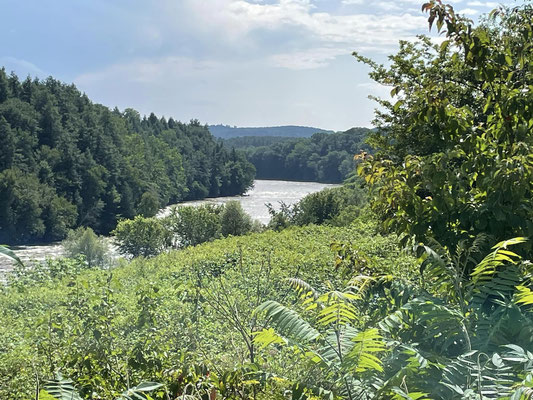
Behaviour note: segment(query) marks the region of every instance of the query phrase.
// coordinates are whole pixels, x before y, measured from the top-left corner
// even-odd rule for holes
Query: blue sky
[[[58,0],[0,0],[2,23],[0,27],[0,64],[24,77],[28,74],[42,78],[50,75],[68,83],[73,82],[93,100],[111,107],[134,108],[145,114],[150,112],[185,121],[195,118],[210,124],[221,123],[242,126],[305,125],[337,130],[343,130],[353,126],[370,126],[374,105],[367,95],[386,95],[388,90],[376,86],[367,76],[368,69],[354,60],[350,53],[355,50],[382,63],[396,49],[398,40],[411,38],[420,33],[427,33],[427,17],[419,10],[423,1],[415,0]],[[457,10],[475,19],[500,4],[515,4],[512,0],[501,2],[471,0],[449,1]]]

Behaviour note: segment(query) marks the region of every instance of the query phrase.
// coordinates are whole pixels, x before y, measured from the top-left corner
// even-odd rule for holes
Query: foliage
[[[21,83],[15,74],[7,75],[4,69],[0,68],[0,211],[0,242],[9,244],[63,239],[71,228],[87,226],[100,234],[107,234],[116,226],[118,218],[133,218],[137,213],[151,218],[160,207],[188,199],[242,194],[253,184],[254,168],[240,152],[229,151],[216,141],[205,126],[194,120],[187,124],[168,119],[156,117],[153,113],[146,117],[131,109],[121,111],[93,103],[73,85],[63,84],[51,77],[41,81],[29,77]]]
[[[269,146],[275,143],[284,142],[292,139],[291,137],[279,136],[241,136],[225,139],[223,139],[223,143],[226,148],[230,149],[234,148],[243,150],[252,148],[256,147]]]
[[[530,262],[524,262],[508,248],[525,243],[525,238],[514,238],[497,244],[481,262],[469,268],[472,253],[479,250],[461,246],[452,254],[442,248],[436,252],[426,247],[423,256],[423,287],[418,287],[415,282],[367,270],[366,263],[357,257],[355,275],[344,291],[331,290],[324,295],[300,279],[291,279],[290,284],[299,294],[301,306],[294,309],[288,308],[273,300],[263,303],[256,311],[266,313],[275,330],[267,327],[255,336],[258,345],[280,348],[287,346],[306,360],[316,364],[319,373],[312,374],[312,380],[299,378],[294,384],[308,388],[314,393],[332,392],[331,398],[347,399],[354,398],[495,399],[518,398],[530,390],[529,378],[533,370],[533,355],[529,350],[532,344],[533,318],[529,304],[532,268]],[[344,258],[346,253],[342,247],[338,247],[339,255]]]
[[[249,232],[252,228],[252,222],[251,218],[242,208],[240,202],[236,201],[230,201],[225,204],[222,212],[220,216],[221,230],[221,235],[226,236],[231,235],[236,236],[243,235]]]
[[[22,266],[23,266],[23,264],[19,257],[16,255],[17,254],[8,248],[8,247],[0,245],[0,255],[7,257],[13,260],[17,265]]]
[[[62,243],[66,256],[73,258],[83,255],[89,267],[97,266],[102,267],[108,265],[110,260],[109,255],[109,246],[105,238],[96,235],[91,228],[81,228],[68,232],[67,238]]]
[[[255,166],[258,179],[278,179],[302,181],[313,181],[331,183],[340,183],[350,175],[356,165],[352,156],[364,150],[369,151],[369,146],[364,142],[371,130],[364,128],[353,128],[345,132],[331,133],[315,133],[313,137],[281,141],[267,146],[249,147],[245,149],[248,158]]]
[[[314,323],[313,325],[302,318],[297,312],[271,300],[264,303],[257,308],[257,312],[266,314],[270,323],[277,327],[279,334],[269,328],[257,333],[254,339],[256,343],[266,346],[273,344],[290,346],[302,359],[316,364],[322,373],[320,377],[314,376],[312,381],[299,381],[298,385],[307,387],[316,393],[330,393],[335,397],[353,400],[368,397],[369,388],[362,386],[361,377],[363,373],[383,372],[382,364],[377,355],[386,350],[385,344],[377,329],[361,330],[361,321],[358,316],[359,312],[356,302],[361,296],[350,287],[343,291],[332,290],[323,294],[318,293],[315,289],[305,282],[297,279],[291,279],[291,285],[298,291],[304,311]]]
[[[366,204],[366,195],[356,182],[355,184],[342,185],[342,187],[327,189],[307,195],[297,203],[291,206],[281,203],[278,211],[271,204],[267,204],[271,218],[268,226],[273,229],[280,230],[292,225],[323,224],[325,223],[340,226],[351,224],[360,214],[361,210]]]
[[[452,248],[463,239],[485,232],[500,241],[513,236],[530,236],[533,232],[531,199],[533,167],[531,156],[532,150],[533,104],[533,40],[533,8],[530,4],[496,10],[476,28],[469,20],[455,14],[452,7],[432,0],[422,8],[430,13],[429,21],[447,37],[441,46],[422,36],[417,42],[400,42],[400,52],[390,57],[391,67],[379,65],[356,54],[357,58],[372,67],[371,77],[377,82],[391,87],[396,101],[378,100],[382,110],[376,113],[377,129],[370,137],[377,150],[375,159],[365,154],[358,158],[366,160],[358,169],[375,191],[373,207],[383,218],[385,227],[397,232],[415,236],[419,242],[431,237]]]
[[[317,128],[302,126],[288,126],[266,127],[240,127],[225,125],[210,125],[209,129],[215,137],[226,139],[245,137],[295,137],[309,137],[318,132],[325,133],[331,133],[333,132]]]
[[[183,206],[173,207],[169,216],[166,217],[165,224],[176,237],[175,241],[179,247],[185,247],[197,245],[206,242],[211,241],[220,236],[221,223],[220,216],[224,206],[219,206],[206,204],[199,206]]]
[[[94,392],[102,398],[117,398],[128,386],[128,382],[158,382],[164,385],[171,399],[185,395],[203,399],[213,391],[218,399],[234,399],[281,400],[286,398],[285,392],[299,391],[291,384],[308,371],[299,356],[288,350],[282,358],[277,358],[271,349],[249,346],[254,333],[262,330],[267,321],[252,312],[257,306],[269,299],[284,304],[293,298],[285,283],[287,278],[296,276],[322,291],[328,291],[323,281],[340,286],[342,279],[334,269],[330,241],[347,243],[352,240],[368,258],[373,270],[408,275],[413,273],[414,259],[398,252],[395,237],[366,236],[375,230],[375,223],[361,223],[347,227],[310,226],[227,238],[146,259],[141,257],[109,269],[89,269],[82,260],[58,260],[47,266],[31,266],[14,274],[6,287],[0,290],[0,398],[33,398],[37,375],[41,382],[53,378],[53,371],[60,369],[64,377],[70,378],[82,398],[90,398]],[[165,392],[150,394],[154,399],[167,399]]]
[[[115,237],[120,252],[125,255],[130,255],[134,257],[141,256],[148,257],[157,255],[172,245],[172,237],[170,231],[164,226],[164,222],[154,217],[150,218],[145,218],[141,216],[137,216],[132,220],[123,220],[119,222],[116,228],[111,232]]]

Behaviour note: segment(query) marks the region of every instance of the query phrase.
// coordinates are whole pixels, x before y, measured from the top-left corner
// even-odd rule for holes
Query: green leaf
[[[13,260],[18,264],[23,267],[23,263],[22,262],[16,254],[11,250],[5,246],[0,245],[0,255],[2,255],[12,259]]]

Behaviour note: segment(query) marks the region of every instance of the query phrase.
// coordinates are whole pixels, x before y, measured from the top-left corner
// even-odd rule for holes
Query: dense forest
[[[533,6],[528,3],[509,8],[500,7],[477,25],[438,0],[423,4],[430,25],[442,33],[444,41],[437,44],[428,37],[402,42],[385,67],[355,52],[355,58],[369,67],[371,79],[392,88],[392,100],[379,100],[375,130],[369,134],[373,150],[356,155],[361,181],[309,195],[297,204],[273,211],[270,226],[253,228],[236,203],[223,207],[178,207],[167,221],[140,216],[119,222],[117,238],[121,250],[137,257],[113,262],[76,243],[98,241],[88,230],[70,235],[71,249],[79,247],[78,254],[34,265],[18,263],[0,290],[0,399],[71,400],[531,400],[533,396],[533,96]],[[183,238],[177,251],[172,240],[141,252],[159,233],[164,239],[169,231]],[[16,259],[16,255],[0,245],[0,253]]]
[[[362,151],[370,151],[370,147],[365,141],[371,130],[366,128],[353,128],[347,131],[335,133],[316,133],[309,138],[302,138],[278,141],[270,138],[271,144],[261,145],[263,138],[255,140],[251,138],[236,138],[226,142],[233,146],[243,148],[248,158],[255,166],[257,179],[275,179],[301,181],[312,181],[328,183],[341,183],[354,169],[354,155]]]
[[[268,146],[272,145],[276,143],[290,141],[295,140],[294,138],[283,136],[241,136],[227,139],[222,139],[222,142],[227,148],[244,149],[256,147]]]
[[[316,133],[332,133],[332,131],[325,130],[318,128],[302,126],[287,126],[265,127],[240,127],[225,125],[210,125],[209,129],[214,136],[223,139],[246,136],[269,136],[292,137],[309,137]]]
[[[28,78],[21,82],[15,74],[7,75],[4,69],[0,69],[0,213],[0,243],[8,243],[57,240],[65,236],[69,228],[82,225],[91,227],[100,233],[106,233],[114,228],[119,218],[130,218],[137,214],[153,215],[160,207],[186,199],[197,199],[209,196],[223,196],[241,194],[253,184],[254,169],[241,152],[227,150],[216,142],[206,127],[195,121],[185,124],[171,119],[159,118],[152,114],[148,117],[142,117],[135,110],[127,109],[123,112],[93,103],[72,85],[63,84],[52,78],[41,81]]]

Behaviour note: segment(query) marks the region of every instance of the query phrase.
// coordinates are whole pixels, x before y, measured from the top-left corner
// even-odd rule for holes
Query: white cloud
[[[365,3],[365,0],[342,0],[342,4],[347,5],[361,5]]]
[[[491,2],[473,1],[469,1],[471,2],[467,2],[467,5],[471,7],[480,7],[495,8],[499,5],[498,4],[497,2]]]
[[[251,33],[259,31],[269,32],[294,30],[293,33],[302,32],[308,40],[314,42],[313,48],[324,48],[334,46],[346,52],[370,48],[375,49],[380,52],[394,50],[399,39],[410,39],[422,30],[427,29],[427,17],[420,14],[416,15],[406,12],[380,15],[367,13],[361,13],[345,15],[337,15],[326,12],[317,12],[310,0],[279,0],[275,4],[253,3],[242,0],[214,0],[208,4],[194,0],[186,0],[188,5],[199,25],[215,31],[218,38],[224,37],[228,40],[240,44],[249,42]],[[294,53],[310,51],[309,47],[294,48]],[[322,66],[319,61],[316,66]]]
[[[327,66],[330,61],[334,60],[337,56],[349,54],[346,50],[341,49],[323,48],[319,48],[306,51],[293,52],[289,53],[277,54],[269,57],[270,62],[273,66],[297,70],[311,69],[323,67]]]
[[[479,13],[479,11],[474,9],[468,8],[464,8],[466,9],[459,10],[458,13],[464,15],[470,16],[475,15]]]
[[[218,70],[224,67],[221,63],[213,61],[200,61],[185,57],[164,57],[157,59],[141,59],[135,60],[125,63],[118,63],[98,71],[82,74],[75,79],[76,83],[82,86],[88,86],[99,83],[106,82],[112,82],[117,80],[126,81],[142,84],[148,84],[158,82],[162,82],[166,79],[172,80],[173,78],[178,76],[182,79],[198,77],[208,71]]]

